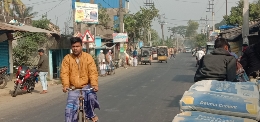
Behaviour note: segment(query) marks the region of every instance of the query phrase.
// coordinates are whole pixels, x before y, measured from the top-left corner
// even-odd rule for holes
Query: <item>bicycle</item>
[[[77,90],[80,91],[79,102],[78,112],[77,110],[78,114],[78,122],[88,122],[87,119],[90,120],[92,120],[93,122],[97,122],[99,121],[97,120],[94,121],[92,119],[93,118],[86,118],[86,115],[84,111],[84,103],[85,99],[84,101],[83,91],[87,91],[87,94],[94,93],[94,88],[84,89],[77,89],[74,87],[70,87],[72,88],[67,88],[68,91],[73,91]]]

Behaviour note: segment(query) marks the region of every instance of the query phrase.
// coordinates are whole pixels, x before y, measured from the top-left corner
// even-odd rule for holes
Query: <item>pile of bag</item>
[[[180,108],[182,113],[178,114],[174,119],[173,122],[255,122],[260,121],[259,95],[258,83],[248,82],[233,82],[223,81],[207,80],[203,80],[205,81],[200,81],[191,86],[189,90],[185,92],[180,102]]]

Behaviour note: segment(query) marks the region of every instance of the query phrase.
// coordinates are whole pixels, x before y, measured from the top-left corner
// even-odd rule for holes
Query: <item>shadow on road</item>
[[[173,98],[174,99],[169,101],[171,101],[169,105],[167,106],[170,107],[179,107],[179,102],[183,95],[181,94],[182,95],[178,95]]]
[[[30,93],[26,92],[28,91],[19,90],[17,94],[18,95],[29,94],[36,93],[40,93],[40,91],[36,90],[34,90]],[[9,93],[9,95],[12,95],[14,91],[15,90],[10,90]]]
[[[190,82],[190,83],[194,82],[194,75],[176,75],[172,80],[172,81],[181,82]]]

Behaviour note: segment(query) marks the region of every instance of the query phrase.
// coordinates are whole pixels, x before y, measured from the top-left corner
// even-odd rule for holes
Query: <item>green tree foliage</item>
[[[47,35],[44,33],[29,33],[31,32],[19,33],[18,31],[17,36],[22,37],[17,40],[17,46],[13,49],[14,61],[15,65],[27,64],[28,65],[30,57],[31,56],[37,52],[38,46],[44,43],[48,40]],[[50,24],[50,20],[47,19],[47,18],[43,18],[39,20],[34,20],[32,24],[35,27],[45,29],[49,29],[48,25]]]
[[[242,25],[243,19],[243,4],[244,4],[243,0],[240,0],[237,4],[237,6],[231,8],[231,14],[227,16],[222,17],[225,19],[225,20],[227,24],[232,25]],[[257,1],[256,1],[252,3],[250,3],[249,8],[249,20],[252,21],[260,18],[260,0],[259,0]]]
[[[33,7],[29,7],[22,9],[19,8],[19,5],[16,4],[13,6],[14,8],[13,14],[14,12],[15,16],[16,14],[18,18],[23,18],[21,19],[29,18],[33,18],[39,13],[37,12],[33,12]]]
[[[155,29],[151,29],[151,39],[152,41],[156,41],[160,39],[158,38],[160,38],[158,33]]]
[[[134,14],[125,16],[124,18],[124,22],[125,30],[128,34],[129,36],[129,38],[134,38],[134,37],[145,41],[147,40],[147,36],[143,36],[144,33],[146,35],[148,30],[150,30],[153,32],[153,30],[151,30],[151,26],[152,21],[157,17],[158,17],[159,10],[154,7],[156,6],[151,6],[153,7],[147,8],[140,7],[140,10]]]
[[[107,13],[107,9],[101,6],[103,5],[99,4],[98,7],[98,13],[99,25],[101,25],[105,27],[107,26],[109,21],[111,21],[111,19]]]
[[[169,29],[172,33],[173,35],[178,34],[182,36],[184,39],[186,34],[187,28],[187,26],[180,25],[182,26],[173,27]]]
[[[196,34],[195,41],[195,45],[199,47],[207,45],[206,44],[206,35],[204,34],[198,34],[197,36]]]
[[[226,25],[226,21],[224,19],[220,22],[215,24],[215,28],[218,29],[219,29],[220,26],[225,25]]]
[[[18,11],[24,11],[25,8],[26,10],[26,8],[23,2],[21,1],[23,0],[3,0],[4,4],[4,9],[6,14],[9,15],[14,15],[14,13],[12,12],[15,12],[11,10],[13,10],[12,5],[13,7],[16,6],[19,8],[16,8],[20,10]]]
[[[195,21],[189,20],[187,23],[187,28],[186,32],[185,37],[193,37],[197,34],[197,30],[199,26],[199,23]]]

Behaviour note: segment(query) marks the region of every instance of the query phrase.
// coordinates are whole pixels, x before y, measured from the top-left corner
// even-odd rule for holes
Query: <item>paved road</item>
[[[133,68],[125,69],[119,69],[115,76],[110,76],[100,79],[100,90],[98,93],[98,99],[101,105],[101,110],[96,110],[96,112],[100,118],[100,122],[171,122],[174,117],[179,111],[179,106],[178,102],[185,90],[189,88],[193,82],[193,78],[195,69],[194,64],[195,60],[191,56],[191,54],[179,54],[175,60],[169,60],[168,63],[154,63],[151,65],[144,65]],[[20,95],[15,98],[9,96],[1,97],[0,100],[0,122],[64,122],[64,110],[67,94],[61,93],[61,85],[50,87],[48,94],[41,95],[37,93]]]

